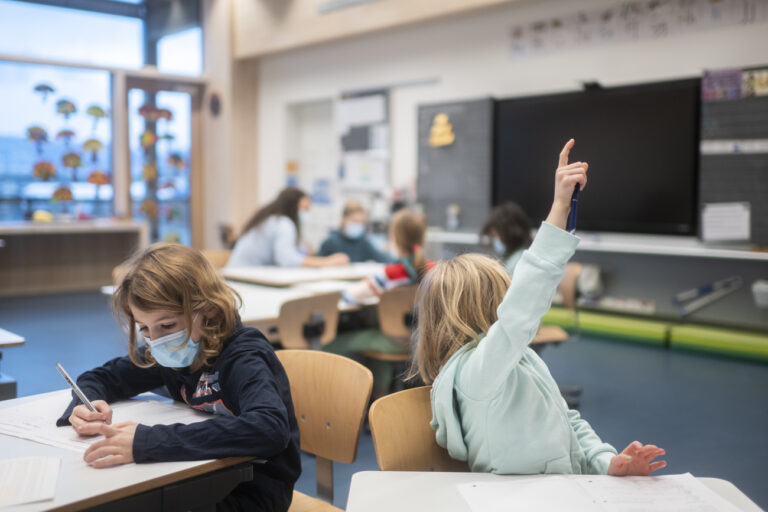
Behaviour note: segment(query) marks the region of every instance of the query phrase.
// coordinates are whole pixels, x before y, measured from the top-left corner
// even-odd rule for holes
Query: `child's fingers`
[[[586,175],[582,174],[577,174],[565,177],[562,181],[562,185],[568,188],[573,188],[578,184],[583,191],[586,186],[587,182]]]
[[[575,142],[574,138],[567,141],[559,155],[559,162],[558,167],[562,167],[568,164],[569,153]]]
[[[578,168],[583,168],[586,170],[587,166],[588,168],[588,163],[584,162],[575,162],[559,168],[558,167],[558,171],[563,171]]]
[[[649,465],[650,471],[651,472],[655,471],[662,468],[666,467],[667,463],[666,461],[659,461],[653,463]]]

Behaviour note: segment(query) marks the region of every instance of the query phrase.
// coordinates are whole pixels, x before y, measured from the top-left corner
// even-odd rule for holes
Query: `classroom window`
[[[158,41],[157,51],[158,55],[158,69],[163,72],[184,75],[200,76],[203,68],[202,55],[202,30],[199,26],[165,36]]]
[[[110,108],[110,75],[107,71],[87,70],[0,61],[0,178],[0,220],[21,220],[30,218],[35,210],[45,210],[61,216],[98,217],[112,216],[111,127],[108,115]]]
[[[130,191],[133,218],[149,221],[151,241],[162,240],[182,243],[187,245],[191,244],[190,215],[190,178],[191,100],[189,93],[163,91],[152,93],[139,89],[132,89],[129,93],[129,120],[131,166],[131,182]]]
[[[107,66],[130,68],[139,68],[143,66],[143,21],[139,18],[121,16],[6,0],[0,0],[0,53],[26,57],[34,57]]]

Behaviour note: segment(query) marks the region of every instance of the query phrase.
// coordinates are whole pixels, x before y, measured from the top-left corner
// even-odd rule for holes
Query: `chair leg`
[[[316,455],[317,494],[319,498],[333,505],[334,492],[333,477],[333,462],[330,460]]]

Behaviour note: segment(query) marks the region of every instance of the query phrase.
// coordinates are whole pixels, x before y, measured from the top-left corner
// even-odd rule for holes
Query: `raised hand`
[[[662,461],[650,462],[655,458],[666,453],[665,450],[654,445],[644,445],[638,441],[634,441],[619,454],[612,458],[608,471],[608,475],[619,476],[647,476],[652,472],[662,468],[667,465],[666,461]]]
[[[570,139],[563,148],[559,156],[558,168],[556,169],[554,199],[550,213],[546,220],[547,222],[560,228],[565,229],[568,214],[570,210],[570,203],[574,188],[578,184],[582,190],[585,188],[587,181],[586,173],[589,165],[585,162],[577,162],[568,164],[569,154],[571,149],[575,143],[574,139]]]

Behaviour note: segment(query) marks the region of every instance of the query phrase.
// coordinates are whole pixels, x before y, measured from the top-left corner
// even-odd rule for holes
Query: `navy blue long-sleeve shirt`
[[[286,511],[291,501],[293,486],[301,471],[299,451],[299,432],[295,417],[287,376],[273,349],[260,331],[238,325],[225,341],[222,351],[212,367],[205,367],[193,372],[156,366],[145,368],[136,367],[127,355],[80,375],[76,382],[89,399],[110,402],[128,398],[164,385],[175,400],[184,401],[192,407],[216,415],[210,419],[188,425],[182,424],[148,426],[139,424],[136,430],[133,445],[134,462],[199,460],[237,456],[250,456],[267,462],[254,464],[254,481],[240,484],[228,498],[243,510]],[[72,409],[81,402],[75,397],[56,425],[68,425]]]
[[[317,254],[319,256],[328,256],[335,253],[343,253],[348,255],[352,263],[359,262],[374,261],[384,263],[390,263],[394,261],[394,257],[375,248],[373,244],[366,235],[355,239],[346,237],[341,231],[331,231],[328,236],[323,242]]]

